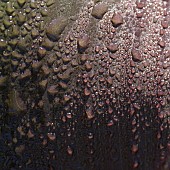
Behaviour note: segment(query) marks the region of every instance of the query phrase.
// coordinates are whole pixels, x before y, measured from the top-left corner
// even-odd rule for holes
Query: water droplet
[[[94,135],[92,134],[94,133],[89,133],[88,136],[89,139],[92,139]]]
[[[34,135],[30,129],[27,134],[28,138],[33,138],[34,136]]]
[[[66,117],[64,115],[62,118],[63,123],[64,122],[66,122]]]
[[[161,138],[161,134],[162,133],[158,132],[157,137],[157,139],[160,139]]]
[[[138,167],[139,165],[139,164],[136,160],[135,163],[134,162],[133,167],[134,169]]]
[[[68,154],[71,155],[73,154],[73,149],[69,146],[68,145],[67,150]]]
[[[113,113],[113,109],[109,106],[108,111],[109,114]]]
[[[132,147],[132,152],[135,153],[138,151],[138,145],[135,145],[135,143]]]
[[[91,119],[94,117],[94,112],[93,114],[92,108],[87,108],[86,111],[87,116],[90,120]]]
[[[50,140],[54,141],[56,138],[56,137],[55,133],[48,133],[47,135]]]
[[[84,89],[84,94],[87,96],[91,95],[90,94],[90,90],[87,88]]]
[[[107,126],[112,126],[114,124],[113,120],[109,120],[109,123],[108,121]]]
[[[137,123],[135,119],[132,121],[132,125],[135,125]]]
[[[70,137],[71,136],[71,132],[68,132],[67,136]]]
[[[72,114],[70,112],[68,113],[67,113],[66,117],[67,115],[67,118],[71,119],[72,118]]]

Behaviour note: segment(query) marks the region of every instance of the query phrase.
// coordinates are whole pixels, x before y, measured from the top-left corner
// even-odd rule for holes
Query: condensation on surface
[[[169,0],[118,0],[112,1],[92,0],[88,1],[62,0],[0,0],[0,7],[0,116],[0,165],[3,170],[73,170],[130,170],[134,169],[141,170],[169,170],[169,138],[170,110],[169,106],[170,98],[170,53]]]

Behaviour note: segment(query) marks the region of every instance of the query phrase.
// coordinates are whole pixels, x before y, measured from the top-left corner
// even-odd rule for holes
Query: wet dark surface
[[[0,0],[0,7],[0,170],[111,170],[169,170],[170,166],[169,140],[170,110],[169,106],[170,98],[170,53],[169,49],[170,43],[170,30],[169,23],[170,9],[169,0],[148,0],[100,1],[96,0],[90,1],[44,0],[40,1],[24,0]]]

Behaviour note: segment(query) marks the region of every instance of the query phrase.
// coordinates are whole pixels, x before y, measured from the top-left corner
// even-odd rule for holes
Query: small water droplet
[[[87,116],[90,120],[91,119],[94,117],[94,112],[93,114],[92,108],[87,108],[86,111]]]
[[[109,114],[113,113],[113,109],[109,106],[108,111]]]
[[[107,126],[112,126],[114,124],[113,121],[114,120],[109,120],[109,123],[108,121]]]
[[[48,133],[47,135],[50,140],[54,141],[56,138],[56,137],[55,133]]]
[[[62,118],[63,123],[64,122],[66,122],[66,117],[64,115]]]
[[[132,125],[136,125],[136,123],[137,123],[135,119],[132,121]]]
[[[69,112],[70,113],[66,113],[68,114],[66,115],[68,119],[71,119],[72,118],[72,114]]]
[[[93,137],[93,133],[89,133],[88,136],[89,139],[92,139]]]
[[[71,155],[73,154],[73,149],[69,146],[68,145],[67,150],[68,154]]]
[[[67,136],[70,137],[71,136],[71,132],[68,132]]]
[[[157,139],[160,139],[161,138],[161,134],[162,133],[158,132],[157,137]]]
[[[27,134],[28,138],[33,138],[34,136],[34,135],[30,129],[29,130]]]
[[[135,153],[138,151],[138,145],[134,144],[132,147],[132,152]]]
[[[133,167],[134,169],[138,167],[139,165],[139,164],[136,160],[135,163],[134,162]]]

